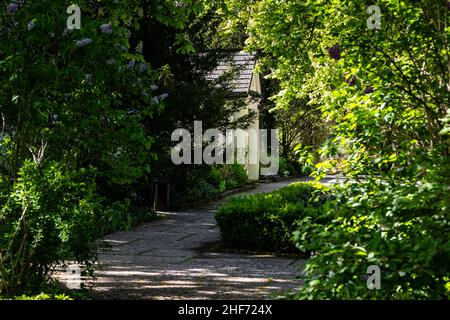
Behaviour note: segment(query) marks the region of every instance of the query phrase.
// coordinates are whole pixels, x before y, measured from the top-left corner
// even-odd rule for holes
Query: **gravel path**
[[[304,261],[292,257],[217,251],[217,246],[211,245],[220,241],[220,232],[213,215],[223,201],[222,200],[205,207],[182,211],[160,213],[164,219],[141,226],[133,231],[113,233],[102,240],[109,247],[101,249],[99,255],[100,267],[96,274],[97,278],[92,284],[92,291],[95,298],[138,299],[270,299],[272,292],[289,289],[294,289],[302,284],[295,277],[299,274]],[[289,181],[259,184],[256,188],[246,193],[270,192],[294,182]]]

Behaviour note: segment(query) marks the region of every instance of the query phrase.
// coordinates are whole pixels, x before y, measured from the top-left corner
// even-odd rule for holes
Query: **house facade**
[[[247,130],[237,130],[235,139],[240,141],[239,147],[244,148],[243,153],[245,156],[245,165],[249,179],[255,181],[260,179],[260,135],[259,110],[260,98],[262,93],[261,88],[261,75],[255,70],[256,64],[256,59],[254,55],[242,51],[234,54],[229,60],[221,61],[217,67],[208,78],[211,80],[215,80],[230,70],[236,70],[236,74],[231,81],[232,92],[230,92],[230,98],[235,97],[242,97],[246,99],[245,105],[240,111],[235,113],[232,120],[236,120],[253,112],[257,115],[250,125]]]

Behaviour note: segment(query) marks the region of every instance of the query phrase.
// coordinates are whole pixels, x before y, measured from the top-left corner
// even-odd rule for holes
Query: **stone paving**
[[[304,260],[287,256],[278,256],[253,253],[238,253],[215,249],[214,243],[220,242],[220,231],[214,218],[214,214],[224,199],[206,207],[172,212],[163,212],[161,220],[149,223],[129,232],[117,232],[102,239],[104,245],[99,254],[100,266],[96,273],[96,280],[91,284],[94,298],[107,299],[113,298],[118,299],[271,299],[274,293],[299,287],[302,282],[295,277],[300,274]],[[255,189],[244,193],[270,192],[293,182],[293,180],[275,183],[261,183]]]

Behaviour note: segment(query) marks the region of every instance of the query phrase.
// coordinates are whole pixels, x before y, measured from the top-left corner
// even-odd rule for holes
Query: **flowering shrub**
[[[71,3],[67,1],[42,0],[38,1],[18,1],[0,3],[0,109],[2,120],[2,130],[0,134],[0,282],[1,294],[14,295],[26,289],[38,288],[54,264],[70,258],[88,266],[96,259],[92,241],[108,227],[103,224],[113,217],[104,218],[100,212],[112,212],[98,209],[114,201],[100,197],[102,190],[116,186],[127,186],[149,171],[148,159],[152,157],[151,148],[153,140],[145,130],[144,123],[161,110],[163,97],[152,103],[152,88],[157,75],[145,61],[140,53],[133,53],[128,40],[128,30],[123,20],[130,16],[117,1],[103,1],[101,8],[94,1],[78,1],[82,13],[81,30],[68,28],[66,9]],[[126,67],[131,64],[140,63],[139,69]]]

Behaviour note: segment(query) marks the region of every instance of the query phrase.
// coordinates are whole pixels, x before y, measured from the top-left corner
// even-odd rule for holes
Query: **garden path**
[[[290,256],[278,256],[267,254],[232,252],[218,249],[216,244],[220,243],[220,232],[213,215],[224,200],[219,200],[207,206],[194,209],[169,212],[161,212],[162,220],[145,224],[131,231],[114,233],[107,236],[101,241],[108,246],[99,251],[100,268],[96,271],[96,280],[91,283],[92,295],[97,298],[136,299],[270,299],[273,293],[296,288],[302,283],[295,277],[300,274],[304,260]],[[254,190],[244,192],[250,194],[255,193],[270,192],[298,180],[289,180],[276,183],[260,183]]]

